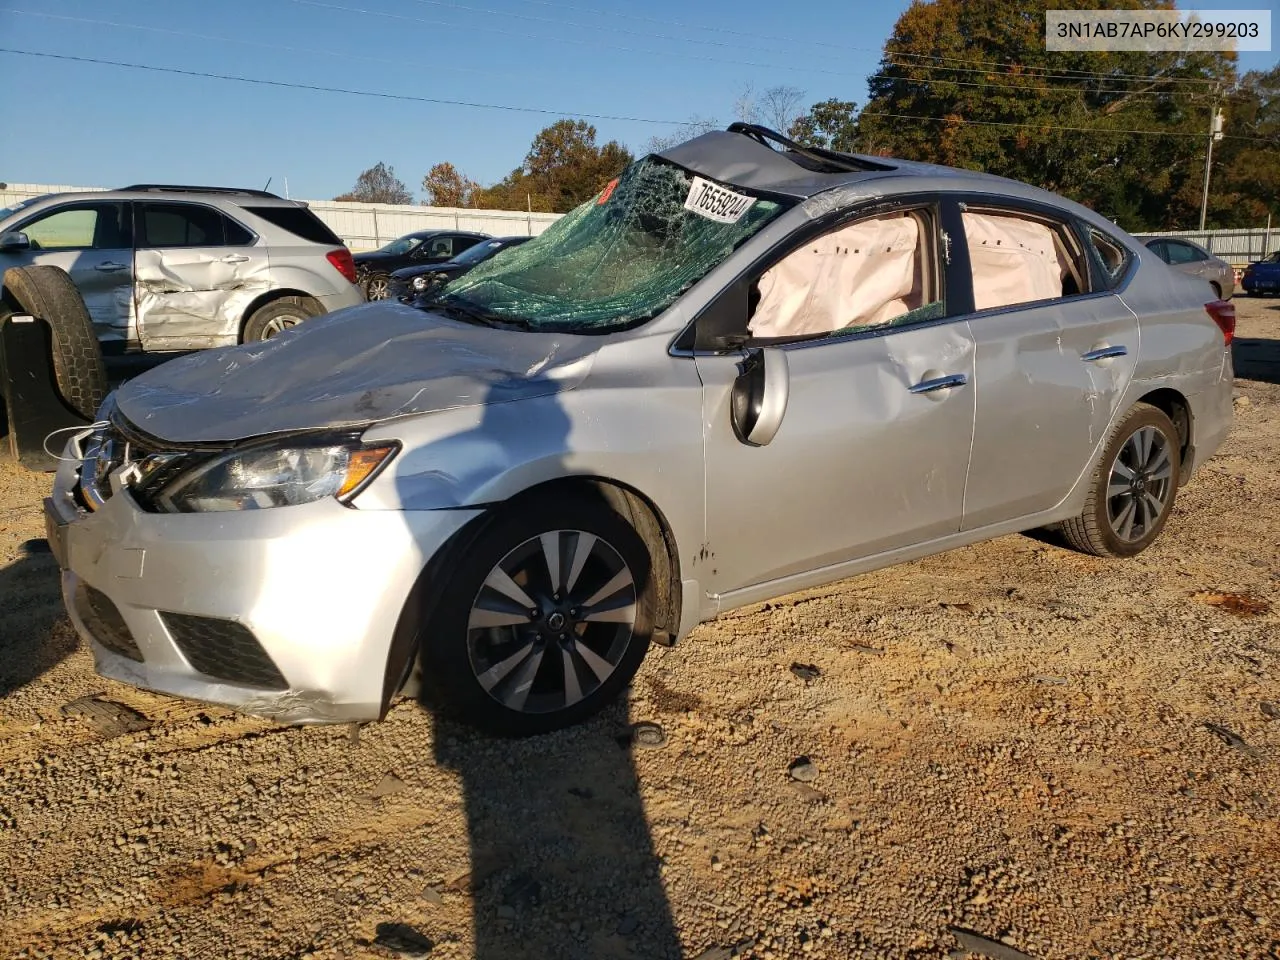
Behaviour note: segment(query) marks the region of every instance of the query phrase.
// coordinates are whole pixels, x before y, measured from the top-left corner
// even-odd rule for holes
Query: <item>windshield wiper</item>
[[[477,325],[500,329],[505,328],[510,329],[533,330],[533,326],[527,319],[515,317],[505,317],[482,309],[456,298],[447,300],[426,301],[425,307],[439,310],[449,316]]]

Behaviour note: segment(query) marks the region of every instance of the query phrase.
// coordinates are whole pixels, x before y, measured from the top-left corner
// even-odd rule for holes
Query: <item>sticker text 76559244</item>
[[[755,198],[747,195],[740,194],[694,175],[690,190],[684,204],[685,208],[713,220],[726,223],[736,223],[755,202]]]

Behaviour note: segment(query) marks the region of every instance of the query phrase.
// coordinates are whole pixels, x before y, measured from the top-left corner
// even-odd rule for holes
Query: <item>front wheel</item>
[[[390,287],[390,278],[388,274],[382,273],[372,273],[365,282],[366,301],[374,301],[388,298]]]
[[[1172,510],[1181,470],[1179,435],[1170,418],[1161,409],[1139,402],[1124,415],[1114,429],[1093,472],[1091,489],[1081,515],[1062,524],[1062,533],[1072,546],[1084,552],[1107,557],[1131,557],[1146,549],[1160,534]]]
[[[547,732],[583,721],[615,699],[632,680],[649,646],[656,599],[648,548],[632,526],[602,501],[554,494],[529,499],[500,510],[455,561],[421,649],[424,677],[448,707],[455,708],[467,722],[494,734],[520,736]]]

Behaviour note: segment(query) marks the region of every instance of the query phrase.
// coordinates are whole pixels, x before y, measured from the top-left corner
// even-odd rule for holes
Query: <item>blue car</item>
[[[1280,249],[1259,261],[1249,264],[1242,276],[1242,287],[1246,294],[1252,296],[1275,295],[1280,293]]]

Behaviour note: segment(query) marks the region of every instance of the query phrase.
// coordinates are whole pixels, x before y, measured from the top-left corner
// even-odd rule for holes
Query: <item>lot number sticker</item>
[[[685,208],[709,219],[724,223],[736,223],[755,202],[755,198],[734,192],[695,175],[691,188],[684,204]]]

